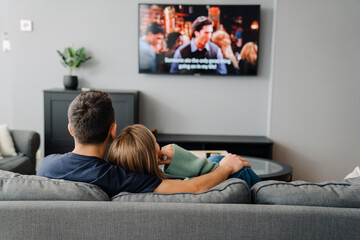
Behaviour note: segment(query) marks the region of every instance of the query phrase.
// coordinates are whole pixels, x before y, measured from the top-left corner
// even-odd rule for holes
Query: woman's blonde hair
[[[212,42],[219,46],[222,52],[223,56],[231,61],[235,69],[239,69],[238,62],[235,56],[231,47],[231,39],[229,34],[222,30],[217,30],[219,31],[214,32],[212,36]]]
[[[156,141],[154,135],[143,125],[139,124],[135,124],[127,127],[123,129],[121,133],[115,138],[109,149],[108,162],[118,165],[129,171],[138,172],[145,174],[149,174],[154,175],[161,179],[165,179],[164,175],[158,166],[158,155],[156,151]]]
[[[240,54],[241,54],[241,58],[245,60],[250,63],[250,64],[255,65],[255,64],[257,60],[258,45],[253,42],[247,42],[243,47]]]

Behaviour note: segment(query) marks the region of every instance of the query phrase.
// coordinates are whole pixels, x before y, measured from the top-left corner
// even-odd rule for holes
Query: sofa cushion
[[[43,177],[32,175],[23,175],[7,171],[0,170],[0,200],[6,201],[11,200],[42,200],[83,201],[108,201],[110,197],[98,187],[94,185],[86,183],[68,181],[64,180],[50,179]]]
[[[121,202],[161,202],[196,203],[250,203],[250,192],[248,187],[245,181],[238,179],[233,178],[227,180],[211,189],[205,192],[201,193],[178,193],[170,194],[148,193],[133,193],[123,192],[118,194],[112,198],[112,201]]]
[[[251,189],[251,195],[252,203],[261,204],[288,205],[319,206],[329,207],[360,208],[360,177],[357,178],[352,178],[339,181],[329,181],[318,183],[312,183],[301,181],[288,182],[276,181],[265,181],[255,184]]]

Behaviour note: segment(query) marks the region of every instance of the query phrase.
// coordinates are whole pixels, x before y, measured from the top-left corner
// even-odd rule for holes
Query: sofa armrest
[[[35,161],[36,161],[36,153],[40,145],[40,136],[37,132],[29,130],[10,130],[11,134],[13,138],[14,144],[17,152],[19,152],[23,153],[30,158]]]

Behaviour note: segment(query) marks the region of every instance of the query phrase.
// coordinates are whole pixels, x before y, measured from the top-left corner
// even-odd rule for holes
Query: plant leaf
[[[69,67],[71,73],[73,68],[78,68],[82,65],[81,64],[91,59],[93,57],[89,56],[86,56],[85,49],[84,47],[78,48],[80,49],[75,50],[71,47],[66,47],[63,52],[60,52],[58,49],[57,52],[63,61],[64,62],[60,62],[65,66],[63,67]]]
[[[75,53],[72,47],[68,47],[67,49],[69,56],[73,58],[74,56],[75,58]]]

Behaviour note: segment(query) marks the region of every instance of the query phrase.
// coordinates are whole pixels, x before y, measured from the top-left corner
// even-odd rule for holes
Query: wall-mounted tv
[[[258,63],[260,20],[260,5],[185,5],[163,4],[143,4],[139,3],[139,73],[172,74],[187,74],[241,75],[257,75]]]

